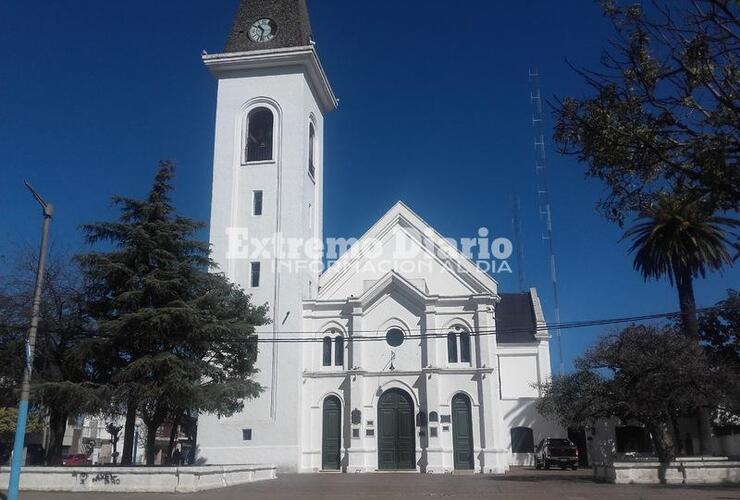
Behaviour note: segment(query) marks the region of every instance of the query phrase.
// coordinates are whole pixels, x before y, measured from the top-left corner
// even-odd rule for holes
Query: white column
[[[508,470],[508,450],[504,447],[506,430],[504,423],[498,387],[497,358],[496,352],[497,348],[495,336],[490,333],[495,331],[495,319],[493,310],[494,302],[493,298],[489,296],[476,297],[475,322],[476,331],[485,333],[478,338],[480,368],[494,368],[494,373],[481,373],[481,392],[483,397],[479,404],[483,407],[483,433],[481,440],[482,458],[479,471],[488,473],[492,472],[502,473]]]
[[[441,426],[438,417],[437,422],[428,422],[427,435],[427,460],[426,473],[443,473],[443,452],[441,444]],[[424,374],[426,401],[422,401],[428,416],[432,412],[440,413],[440,389],[439,385],[440,375],[432,370],[427,370]],[[438,349],[440,342],[439,338],[427,336],[425,340],[427,352],[427,364],[432,368],[439,368]],[[442,332],[437,330],[436,309],[433,304],[428,304],[425,309],[424,316],[425,335],[436,335]],[[431,428],[436,428],[437,436],[432,437]]]
[[[362,341],[355,341],[354,337],[361,337],[368,334],[363,331],[363,311],[361,305],[358,301],[352,304],[351,318],[349,331],[350,351],[350,396],[346,402],[347,422],[350,427],[349,436],[350,441],[347,447],[348,456],[347,467],[347,472],[363,472],[367,471],[365,447],[364,424],[366,417],[363,406],[364,375],[360,371],[363,365],[362,348]],[[351,412],[356,409],[360,410],[362,414],[359,425],[352,425],[351,420]],[[359,429],[359,437],[352,437],[353,429]]]

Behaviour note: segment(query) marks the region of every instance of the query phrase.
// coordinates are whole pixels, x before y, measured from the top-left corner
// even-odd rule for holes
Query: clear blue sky
[[[540,67],[545,95],[585,95],[586,89],[565,63],[566,58],[578,65],[594,66],[611,30],[595,4],[587,0],[493,2],[486,0],[447,1],[435,0],[308,0],[320,57],[342,104],[325,122],[325,235],[359,236],[399,198],[448,237],[473,236],[480,225],[500,236],[512,236],[510,194],[522,196],[525,267],[528,283],[539,288],[550,321],[553,315],[545,246],[540,239],[541,226],[537,213],[527,68]],[[28,178],[57,208],[52,230],[55,247],[72,253],[83,248],[79,224],[116,216],[109,199],[115,193],[136,196],[145,194],[158,161],[169,157],[178,163],[175,203],[184,214],[205,221],[209,216],[216,83],[200,63],[200,50],[221,51],[238,0],[47,0],[0,3],[0,45],[4,49],[0,76],[0,255],[11,256],[22,246],[38,244],[39,210],[21,182]],[[675,292],[664,283],[644,283],[632,267],[619,229],[596,214],[593,207],[604,187],[583,177],[583,166],[549,151],[563,321],[655,313],[678,309]],[[726,288],[740,284],[738,268],[696,283],[698,305],[711,305],[723,296]],[[564,331],[564,351],[567,364],[603,329]],[[502,292],[516,290],[516,268],[513,274],[497,274]]]

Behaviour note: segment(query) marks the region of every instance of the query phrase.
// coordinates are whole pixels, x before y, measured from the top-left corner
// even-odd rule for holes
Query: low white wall
[[[93,492],[151,492],[155,493],[178,492],[192,492],[224,487],[276,478],[276,469],[275,465],[248,464],[240,465],[169,467],[23,467],[21,475],[20,489],[26,491]],[[0,487],[4,489],[8,485],[10,468],[0,467]]]
[[[716,446],[715,448],[718,452],[720,454],[724,456],[735,457],[740,457],[740,434],[731,434],[733,435],[715,436],[714,438]]]
[[[719,458],[709,458],[705,459],[683,459],[671,462],[665,472],[665,480],[667,484],[707,484],[740,483],[740,462]],[[593,464],[594,477],[596,481],[620,484],[660,484],[660,463],[656,461],[637,461],[633,462],[615,462],[611,464]]]

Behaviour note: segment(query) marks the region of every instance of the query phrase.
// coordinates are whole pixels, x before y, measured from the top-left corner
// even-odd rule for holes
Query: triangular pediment
[[[401,296],[408,302],[416,305],[422,309],[430,297],[422,290],[401,275],[394,271],[391,271],[382,278],[378,280],[368,287],[358,299],[364,310],[371,307],[376,301],[387,296],[394,294]]]
[[[367,287],[392,272],[401,277],[425,295],[450,296],[462,296],[474,294],[497,294],[497,283],[491,276],[481,270],[403,203],[398,202],[330,267],[320,277],[319,299],[341,299],[349,297],[358,297],[365,293]]]

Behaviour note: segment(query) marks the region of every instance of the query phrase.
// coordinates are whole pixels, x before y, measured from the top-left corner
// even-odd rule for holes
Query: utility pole
[[[29,183],[24,183],[41,206],[43,214],[42,234],[32,307],[31,324],[25,346],[25,359],[22,384],[18,412],[7,500],[18,500],[20,477],[23,458],[25,431],[28,411],[33,358],[40,310],[42,286],[46,260],[49,228],[53,213],[53,205],[45,201],[33,188]]]

